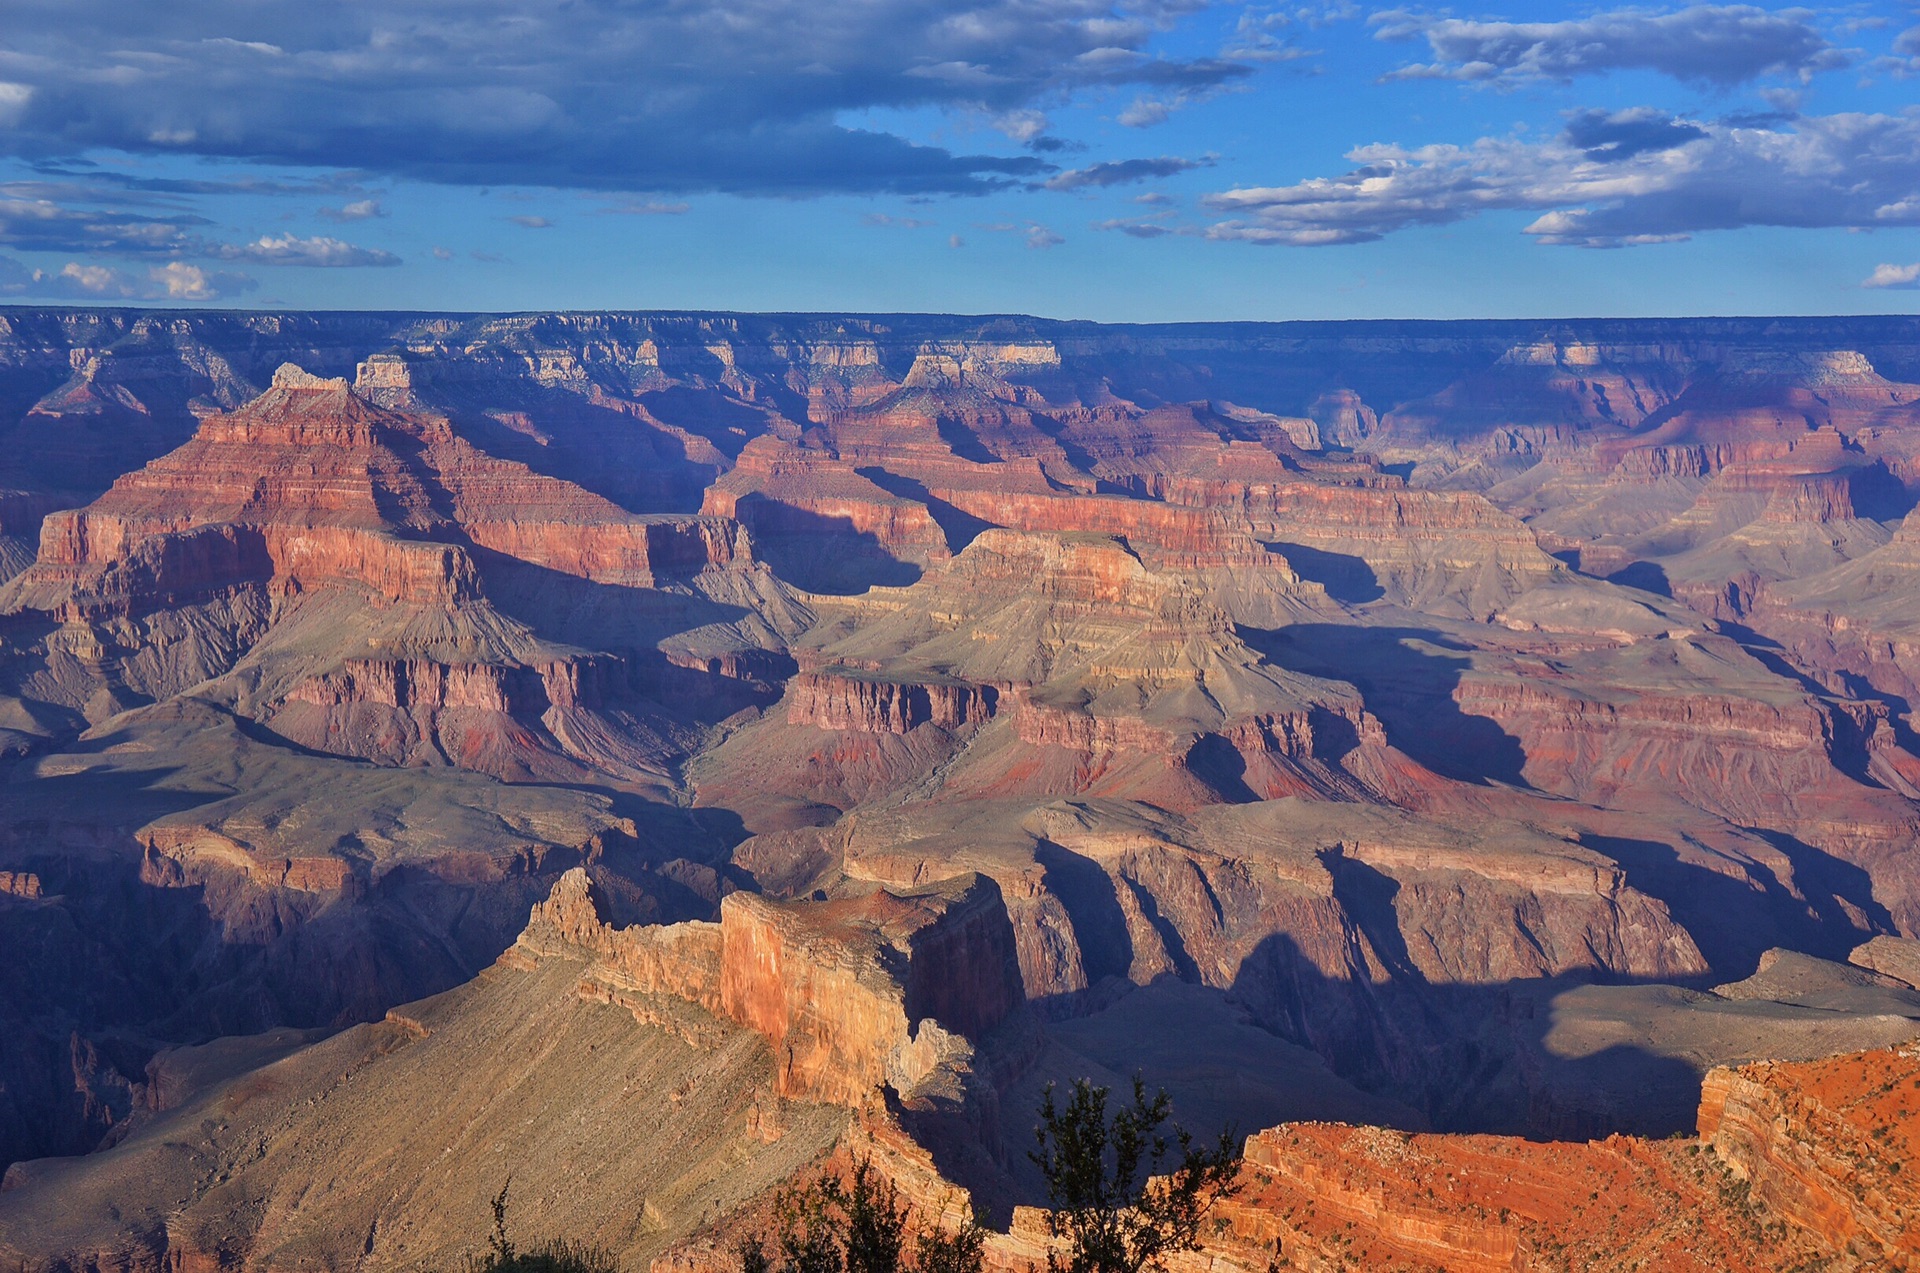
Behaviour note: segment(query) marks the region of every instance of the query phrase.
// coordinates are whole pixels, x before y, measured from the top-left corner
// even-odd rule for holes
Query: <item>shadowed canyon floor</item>
[[[223,314],[0,310],[0,1164],[0,1257],[30,1268],[412,1268],[458,1258],[508,1169],[547,1222],[663,1268],[698,1268],[779,1180],[870,1151],[926,1210],[978,1206],[1012,1265],[1032,1246],[1031,1114],[1048,1080],[1146,1076],[1192,1128],[1259,1130],[1224,1261],[1258,1270],[1278,1237],[1295,1267],[1623,1267],[1691,1243],[1701,1268],[1759,1268],[1763,1248],[1819,1269],[1901,1260],[1909,1200],[1886,1182],[1906,1149],[1875,1135],[1920,1036],[1920,530],[1920,319],[1136,326],[900,316]]]

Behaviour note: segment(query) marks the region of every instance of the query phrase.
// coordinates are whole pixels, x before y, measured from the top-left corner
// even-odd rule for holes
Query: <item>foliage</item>
[[[582,1242],[558,1238],[547,1239],[527,1249],[517,1248],[508,1235],[506,1220],[509,1181],[491,1203],[493,1227],[485,1257],[468,1257],[466,1273],[618,1273],[618,1263],[612,1253]]]
[[[776,1202],[776,1226],[771,1246],[759,1235],[743,1238],[736,1249],[744,1273],[927,1273],[980,1273],[984,1252],[984,1230],[970,1222],[952,1233],[936,1226],[915,1230],[911,1206],[899,1197],[896,1187],[873,1169],[869,1158],[856,1163],[847,1182],[832,1178],[782,1191]],[[910,1237],[913,1260],[906,1260]]]
[[[985,1229],[974,1223],[968,1223],[953,1231],[937,1228],[922,1231],[916,1238],[916,1273],[980,1273],[984,1260]]]
[[[1108,1115],[1108,1089],[1077,1079],[1065,1107],[1057,1105],[1051,1084],[1044,1095],[1036,1136],[1040,1148],[1030,1156],[1046,1178],[1050,1204],[1048,1223],[1053,1236],[1067,1239],[1068,1255],[1049,1252],[1049,1273],[1136,1273],[1163,1268],[1167,1255],[1197,1248],[1201,1222],[1216,1203],[1239,1192],[1238,1173],[1242,1152],[1231,1129],[1222,1133],[1216,1148],[1197,1148],[1188,1132],[1175,1127],[1171,1141],[1161,1130],[1169,1114],[1170,1099],[1163,1090],[1149,1101],[1142,1080],[1135,1076],[1131,1103]],[[1178,1163],[1168,1175],[1154,1177],[1177,1147]]]

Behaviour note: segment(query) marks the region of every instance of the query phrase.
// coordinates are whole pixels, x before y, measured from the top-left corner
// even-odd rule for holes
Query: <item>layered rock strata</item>
[[[861,898],[810,905],[781,905],[739,892],[726,897],[718,924],[689,923],[660,928],[610,929],[599,921],[583,871],[564,875],[549,901],[535,908],[520,946],[536,952],[553,950],[557,942],[593,953],[610,988],[683,999],[765,1037],[776,1058],[776,1090],[783,1095],[860,1107],[882,1086],[909,1096],[941,1067],[989,1032],[1024,1002],[1006,912],[993,882],[975,877],[904,893],[874,891]]]

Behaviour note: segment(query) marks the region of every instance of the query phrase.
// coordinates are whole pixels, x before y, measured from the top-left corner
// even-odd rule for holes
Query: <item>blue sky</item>
[[[340,0],[9,0],[0,34],[0,300],[423,309],[665,308],[1029,313],[1117,321],[1534,315],[1914,312],[1920,284],[1920,13],[1901,5],[1435,8],[1090,0]]]

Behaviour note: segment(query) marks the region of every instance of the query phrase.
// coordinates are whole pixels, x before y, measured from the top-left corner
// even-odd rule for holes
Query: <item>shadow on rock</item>
[[[1517,1135],[1545,1139],[1584,1139],[1619,1132],[1660,1137],[1693,1128],[1703,1073],[1685,1060],[1640,1047],[1612,1045],[1577,1054],[1548,1045],[1561,995],[1601,983],[1591,978],[1556,978],[1482,985],[1439,984],[1327,976],[1283,933],[1266,939],[1242,964],[1230,993],[1263,1027],[1319,1053],[1335,1073],[1363,1091],[1398,1100],[1422,1112],[1436,1130]]]
[[[919,579],[921,567],[894,557],[874,534],[857,529],[851,517],[825,515],[753,494],[739,499],[735,515],[754,535],[755,553],[782,579],[810,592],[834,595],[855,595],[875,586],[907,586]]]
[[[1302,578],[1321,585],[1332,599],[1350,604],[1363,604],[1385,597],[1385,591],[1371,565],[1358,556],[1322,550],[1291,542],[1277,542],[1273,545]]]
[[[1242,629],[1241,636],[1267,659],[1288,670],[1348,682],[1361,692],[1366,708],[1383,722],[1390,742],[1425,767],[1446,777],[1482,785],[1492,781],[1528,787],[1523,771],[1527,758],[1521,743],[1491,718],[1464,713],[1453,696],[1469,666],[1471,649],[1432,629],[1331,624],[1297,624],[1276,630]]]

